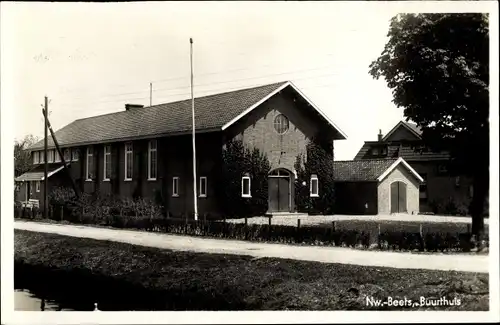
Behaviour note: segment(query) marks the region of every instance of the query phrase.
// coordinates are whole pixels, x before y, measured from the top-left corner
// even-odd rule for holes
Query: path
[[[489,267],[489,260],[488,255],[446,254],[417,254],[393,252],[368,251],[336,247],[297,246],[278,244],[255,243],[242,241],[202,238],[136,231],[82,226],[15,221],[15,228],[17,229],[58,234],[62,235],[120,242],[132,244],[173,250],[253,256],[258,258],[263,257],[270,257],[330,263],[414,269],[447,270],[488,273]]]

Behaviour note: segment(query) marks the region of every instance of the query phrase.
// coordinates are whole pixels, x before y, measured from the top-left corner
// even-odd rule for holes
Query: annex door
[[[281,170],[277,170],[272,172],[269,176],[268,182],[269,204],[269,212],[290,212],[290,175],[287,171]]]
[[[406,213],[407,211],[407,187],[405,183],[398,181],[391,184],[391,213]]]

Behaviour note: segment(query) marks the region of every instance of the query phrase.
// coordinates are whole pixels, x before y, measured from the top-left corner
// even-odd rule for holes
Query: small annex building
[[[423,180],[421,176],[402,158],[396,159],[373,159],[342,161],[335,161],[334,166],[336,201],[335,214],[360,215],[394,214],[394,213],[419,214],[419,187]]]

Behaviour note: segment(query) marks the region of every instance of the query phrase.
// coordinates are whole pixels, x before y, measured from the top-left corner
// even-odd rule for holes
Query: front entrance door
[[[269,177],[268,187],[269,191],[269,212],[290,212],[290,175],[285,172],[281,171],[271,174]]]
[[[407,211],[407,205],[406,194],[407,188],[405,183],[397,181],[391,184],[391,213],[406,213]]]

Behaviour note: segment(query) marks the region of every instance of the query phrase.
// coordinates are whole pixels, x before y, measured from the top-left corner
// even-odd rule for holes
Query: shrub
[[[324,215],[333,214],[334,210],[335,195],[334,186],[334,180],[333,149],[330,144],[318,138],[314,138],[308,142],[306,147],[307,151],[307,157],[301,154],[296,157],[295,168],[297,173],[295,198],[298,212],[306,212],[312,215],[317,214],[322,214]],[[319,181],[319,197],[310,197],[310,179],[313,174],[317,174]]]
[[[220,181],[216,190],[219,203],[225,215],[232,217],[247,217],[259,215],[263,215],[267,210],[268,190],[268,174],[271,168],[268,158],[256,148],[250,149],[245,147],[240,139],[227,142],[222,154],[222,167],[220,173]],[[251,180],[251,198],[243,198],[241,194],[242,190],[241,186],[242,178],[245,174],[249,176]]]

